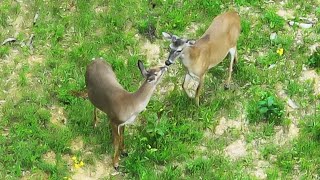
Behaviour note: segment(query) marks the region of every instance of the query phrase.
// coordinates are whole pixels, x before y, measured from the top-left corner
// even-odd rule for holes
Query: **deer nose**
[[[165,63],[165,65],[169,66],[170,65],[173,63],[168,60],[166,60]]]

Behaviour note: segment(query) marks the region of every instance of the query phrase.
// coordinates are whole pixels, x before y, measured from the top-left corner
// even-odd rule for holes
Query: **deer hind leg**
[[[93,113],[94,117],[93,122],[94,120],[93,124],[94,122],[94,128],[98,127],[97,126],[98,119],[97,114],[97,109],[95,106],[94,109]]]
[[[120,142],[120,138],[121,134],[118,133],[118,125],[114,123],[111,122],[112,132],[113,142],[114,152],[113,161],[113,165],[116,171],[117,170],[119,169],[119,160],[120,160],[119,156],[120,152],[119,154]]]
[[[235,66],[238,62],[238,56],[236,46],[235,49],[234,60],[234,64]]]
[[[204,81],[204,76],[201,76],[199,82],[199,84],[196,91],[195,100],[197,106],[199,106],[200,102],[199,104],[201,91],[202,90]]]
[[[125,148],[124,141],[124,132],[125,126],[121,126],[120,129],[120,135],[121,133],[120,138],[120,148],[121,156],[125,156],[124,157],[128,156],[128,154]]]
[[[225,85],[225,89],[229,89],[230,88],[230,84],[233,68],[234,63],[238,62],[237,61],[237,51],[236,47],[234,47],[229,50],[230,56],[230,63],[228,75],[228,78]]]

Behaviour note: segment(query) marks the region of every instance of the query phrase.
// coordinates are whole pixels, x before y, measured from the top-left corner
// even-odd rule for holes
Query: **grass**
[[[60,179],[67,178],[79,173],[72,162],[73,155],[84,161],[83,171],[91,168],[98,170],[95,166],[100,163],[105,165],[101,178],[152,179],[255,179],[256,163],[260,161],[268,163],[268,167],[259,167],[269,179],[316,179],[320,177],[319,138],[319,124],[320,96],[314,94],[314,80],[302,81],[303,67],[319,72],[319,52],[310,53],[309,47],[319,41],[319,23],[309,29],[288,26],[285,18],[277,14],[278,9],[292,10],[295,15],[308,17],[313,15],[320,18],[319,8],[320,4],[316,1],[289,1],[284,5],[262,1],[244,0],[237,0],[233,3],[222,1],[182,1],[178,0],[126,1],[110,1],[94,0],[89,3],[83,0],[71,1],[35,1],[28,4],[10,0],[2,0],[0,6],[0,42],[10,37],[15,37],[17,41],[0,46],[0,155],[0,179]],[[149,66],[166,61],[168,42],[162,39],[161,32],[166,31],[182,36],[188,33],[193,40],[202,35],[211,22],[213,17],[229,9],[240,11],[242,32],[238,44],[239,62],[233,76],[234,88],[227,91],[222,87],[227,76],[228,59],[212,69],[207,73],[200,107],[196,107],[193,100],[188,98],[181,88],[185,71],[180,63],[171,66],[145,111],[139,115],[136,125],[126,127],[125,140],[129,155],[121,160],[121,175],[112,176],[111,162],[103,162],[105,158],[113,155],[110,130],[107,117],[103,114],[99,114],[101,121],[97,128],[93,129],[93,108],[88,100],[75,95],[85,89],[84,75],[87,65],[93,57],[102,57],[111,64],[121,84],[129,91],[135,91],[143,81],[135,62],[141,59]],[[227,146],[242,138],[246,145],[247,155],[234,161],[224,153]],[[140,46],[148,40],[160,47],[160,59],[156,62],[146,59],[145,52]],[[215,131],[222,117],[226,118],[227,126],[222,135],[217,135]],[[193,23],[200,27],[192,34],[185,29]],[[287,104],[287,98],[291,98],[300,108],[292,109]],[[296,35],[299,30],[303,35],[304,44],[297,44]],[[27,43],[32,33],[34,35],[33,48],[21,45]],[[299,128],[299,133],[291,139],[292,127]],[[277,32],[277,38],[271,42],[269,38],[272,32]],[[276,142],[279,135],[286,140],[282,145]],[[48,161],[45,157],[52,152],[55,156],[50,159],[55,163]],[[279,96],[279,84],[287,96]],[[283,55],[276,54],[279,47],[284,49]],[[39,17],[34,25],[33,18],[38,11]],[[240,126],[231,124],[240,122]]]

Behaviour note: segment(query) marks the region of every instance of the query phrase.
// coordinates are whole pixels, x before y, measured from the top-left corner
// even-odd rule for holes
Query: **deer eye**
[[[151,76],[148,78],[148,82],[151,82],[155,80],[155,77],[153,76]]]

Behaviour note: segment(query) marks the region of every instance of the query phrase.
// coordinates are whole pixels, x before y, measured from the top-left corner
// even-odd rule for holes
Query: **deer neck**
[[[133,98],[134,104],[136,104],[139,111],[140,111],[144,110],[150,100],[151,97],[156,87],[156,85],[155,84],[151,84],[146,81],[141,85],[141,86],[136,92],[132,94]]]
[[[185,47],[184,52],[183,50],[182,60],[183,64],[187,67],[191,65],[192,63],[193,65],[193,60],[194,62],[197,58],[198,54],[198,48],[196,47]]]

